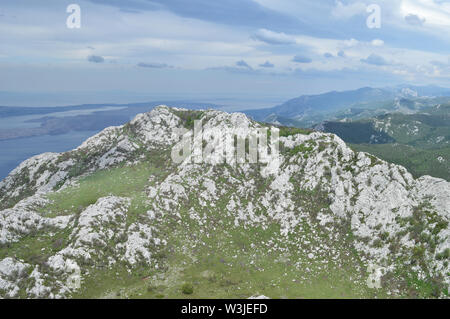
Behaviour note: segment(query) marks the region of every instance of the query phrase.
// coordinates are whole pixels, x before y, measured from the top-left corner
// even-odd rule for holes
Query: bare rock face
[[[83,288],[90,275],[96,271],[120,266],[130,272],[145,264],[158,272],[165,267],[155,256],[172,244],[170,240],[172,225],[182,225],[185,231],[196,238],[234,229],[276,229],[268,241],[251,243],[253,249],[262,254],[280,252],[301,257],[290,261],[291,267],[303,271],[306,281],[313,263],[326,272],[327,267],[344,267],[343,260],[358,264],[355,279],[364,282],[366,268],[375,265],[381,269],[388,295],[404,295],[403,273],[408,272],[419,280],[436,283],[435,297],[444,297],[443,291],[449,286],[450,214],[450,182],[427,176],[416,179],[402,167],[385,162],[365,153],[354,153],[338,136],[318,132],[280,135],[280,157],[276,172],[261,169],[261,165],[248,163],[216,164],[196,163],[190,156],[181,164],[172,163],[169,155],[173,146],[180,140],[182,129],[191,129],[193,119],[202,119],[204,129],[218,129],[224,134],[246,135],[250,130],[263,126],[238,113],[230,114],[217,111],[191,111],[160,106],[148,113],[141,114],[124,126],[108,128],[87,140],[77,149],[62,154],[46,153],[25,161],[0,183],[0,258],[0,297],[68,297]],[[112,193],[82,207],[59,208],[52,196],[70,190],[82,189],[84,178],[119,167],[132,167],[146,162],[159,164],[159,173],[150,175],[143,188]],[[38,260],[24,255],[23,259],[14,253],[17,245],[31,238],[55,238],[64,233],[64,238],[54,243],[52,249],[47,248],[43,239],[42,251],[51,251]],[[205,243],[177,242],[180,252]]]

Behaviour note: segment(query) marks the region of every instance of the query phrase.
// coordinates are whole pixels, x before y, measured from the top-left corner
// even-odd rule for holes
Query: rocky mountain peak
[[[415,179],[402,167],[388,163],[366,153],[353,152],[337,135],[290,128],[279,127],[279,160],[275,174],[263,173],[272,163],[197,162],[189,158],[178,164],[171,160],[171,148],[201,120],[203,129],[244,136],[251,131],[265,126],[239,113],[230,114],[214,110],[193,111],[160,106],[149,112],[137,115],[132,121],[122,126],[108,128],[87,140],[75,150],[59,154],[45,153],[25,161],[0,184],[0,295],[12,297],[66,297],[79,293],[90,293],[88,281],[111,271],[117,272],[154,274],[151,280],[177,282],[184,279],[173,275],[181,269],[211,267],[214,262],[203,263],[203,259],[217,258],[223,266],[214,270],[223,276],[245,261],[248,272],[257,276],[268,267],[272,274],[267,280],[283,281],[296,276],[293,280],[306,287],[314,277],[332,273],[339,277],[343,271],[352,278],[352,292],[361,297],[372,288],[365,283],[369,275],[381,280],[384,294],[400,296],[423,295],[444,296],[449,284],[450,182],[426,176]],[[279,260],[283,265],[283,274],[276,271]],[[425,292],[419,289],[419,283],[431,288]],[[72,286],[73,278],[81,280],[79,285]],[[253,290],[248,296],[263,293]],[[248,286],[253,287],[252,274]],[[370,269],[378,269],[374,276]],[[41,252],[32,249],[37,245]]]

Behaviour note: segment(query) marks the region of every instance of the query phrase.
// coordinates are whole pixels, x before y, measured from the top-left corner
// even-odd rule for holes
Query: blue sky
[[[67,0],[2,0],[0,8],[0,91],[13,92],[130,92],[169,96],[173,93],[178,96],[207,94],[211,96],[277,96],[289,98],[303,94],[370,86],[384,86],[405,83],[450,86],[450,1],[426,0],[314,1],[296,0]],[[66,7],[73,2],[81,7],[81,29],[66,28]],[[368,28],[366,22],[369,14],[366,7],[375,3],[381,8],[381,28]]]

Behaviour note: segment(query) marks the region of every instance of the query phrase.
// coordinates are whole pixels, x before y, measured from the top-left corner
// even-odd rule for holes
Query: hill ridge
[[[141,295],[179,297],[179,285],[189,278],[205,289],[194,296],[206,296],[211,286],[219,297],[265,295],[270,297],[293,296],[320,296],[320,291],[310,288],[325,285],[325,292],[333,294],[331,286],[349,287],[350,296],[400,296],[445,297],[450,283],[448,275],[450,182],[427,176],[415,179],[403,167],[382,161],[366,153],[355,153],[335,134],[280,128],[280,168],[277,175],[261,175],[261,164],[215,165],[186,161],[177,166],[170,160],[170,149],[181,137],[181,129],[191,129],[193,120],[202,119],[205,127],[219,126],[222,131],[263,127],[240,113],[230,114],[213,110],[191,111],[161,106],[147,113],[140,114],[126,125],[108,128],[87,140],[75,150],[60,154],[46,153],[25,161],[0,183],[0,295],[6,297],[52,297],[89,296],[98,297],[121,292],[126,297]],[[374,275],[382,283],[383,290],[371,290],[365,282]],[[152,290],[143,284],[139,277],[151,278]],[[82,286],[70,286],[75,273]],[[261,281],[273,288],[267,291],[256,283]],[[105,282],[99,289],[92,285],[100,279]],[[376,266],[381,271],[373,275],[368,271]],[[284,293],[279,288],[289,283]],[[323,280],[325,274],[333,278]]]

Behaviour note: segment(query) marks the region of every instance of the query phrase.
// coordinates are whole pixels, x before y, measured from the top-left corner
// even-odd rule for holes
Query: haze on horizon
[[[88,0],[59,1],[4,0],[0,6],[0,97],[2,104],[44,103],[55,95],[63,103],[136,102],[152,98],[173,97],[182,98],[261,100],[280,101],[300,95],[371,86],[377,87],[402,84],[450,86],[450,1],[426,0],[315,1],[297,0],[225,0],[217,1],[191,0],[188,5],[183,0],[126,0],[122,1]],[[73,2],[81,7],[81,28],[68,29],[66,7]],[[372,4],[378,4],[381,10],[380,28],[369,28],[365,20],[372,14],[366,10]]]

